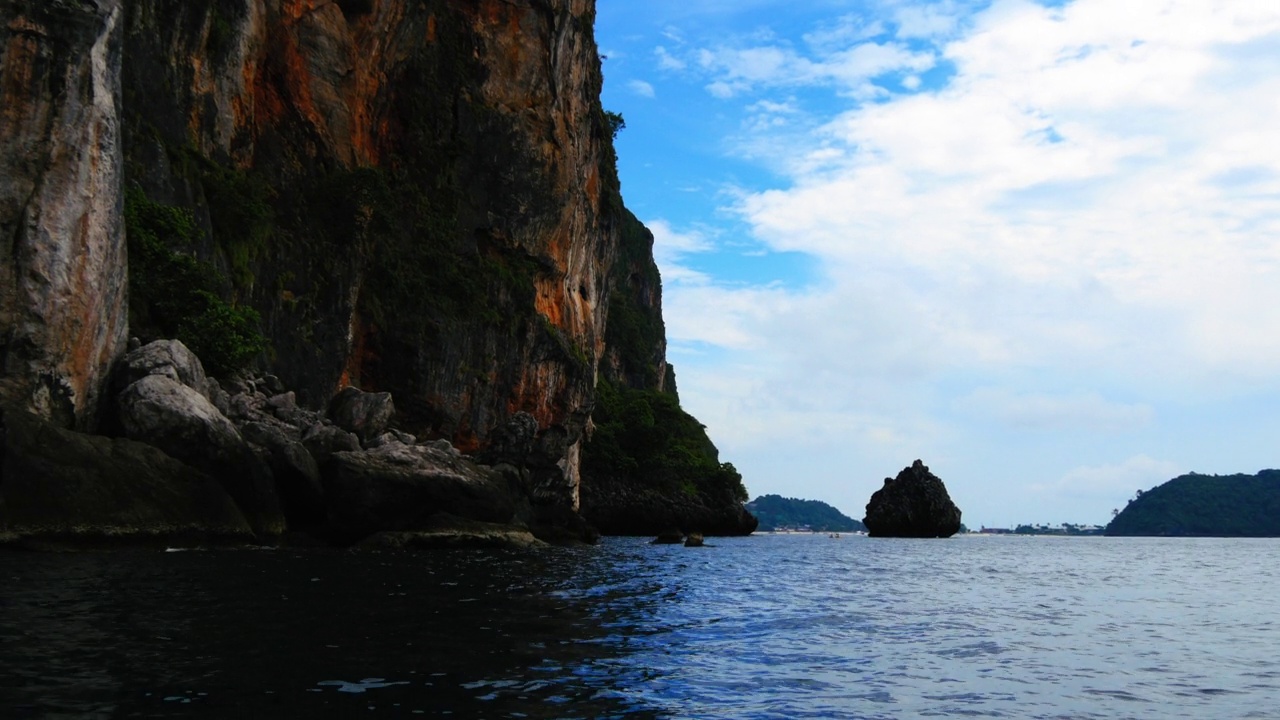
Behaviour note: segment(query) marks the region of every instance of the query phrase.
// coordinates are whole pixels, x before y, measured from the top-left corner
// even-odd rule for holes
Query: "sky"
[[[603,105],[626,119],[616,142],[624,201],[653,232],[664,287],[664,320],[682,403],[742,474],[749,492],[824,500],[857,519],[884,480],[920,458],[943,480],[970,528],[1065,522],[1104,524],[1136,494],[1185,472],[1228,474],[1280,467],[1280,2],[1254,0],[792,0],[598,0],[596,33],[605,75]]]

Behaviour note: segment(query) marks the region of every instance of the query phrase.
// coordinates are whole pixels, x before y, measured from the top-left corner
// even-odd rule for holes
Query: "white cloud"
[[[750,35],[733,36],[702,47],[656,48],[655,53],[658,68],[665,71],[686,72],[705,78],[704,87],[716,97],[725,98],[769,88],[803,87],[816,85],[834,87],[843,94],[866,99],[883,92],[870,86],[872,79],[891,73],[920,73],[935,66],[937,58],[934,52],[912,49],[906,42],[874,40],[885,31],[878,21],[863,23],[852,15],[804,36],[807,54],[765,27]]]
[[[1120,505],[1139,490],[1145,491],[1172,479],[1183,472],[1177,463],[1154,459],[1140,453],[1119,463],[1076,467],[1054,481],[1032,485],[1033,492],[1054,497],[1072,498],[1105,499]]]
[[[708,252],[715,231],[683,232],[660,226],[665,316],[683,402],[704,424],[753,489],[864,502],[871,485],[846,489],[853,476],[874,484],[917,456],[938,467],[966,511],[966,522],[1101,521],[1109,508],[1191,466],[1215,472],[1234,472],[1255,443],[1253,434],[1229,448],[1203,425],[1238,419],[1225,409],[1280,396],[1280,145],[1274,138],[1280,115],[1280,4],[1249,0],[1076,0],[1055,8],[1027,0],[996,0],[992,4],[882,0],[877,18],[824,23],[805,36],[748,42],[730,36],[669,47],[685,82],[737,103],[718,104],[733,162],[760,164],[775,174],[744,177],[727,210],[746,226],[744,244],[810,256],[817,274],[803,288],[733,284],[719,280]],[[1022,508],[1050,503],[1060,517],[1035,517]],[[891,94],[873,83],[898,79],[911,93]],[[1266,418],[1239,427],[1270,427]]]
[[[900,38],[936,38],[950,35],[956,30],[962,11],[955,2],[945,1],[928,5],[909,5],[898,8],[894,14],[894,20],[898,26],[896,35]]]
[[[708,252],[714,249],[714,244],[702,233],[696,231],[682,232],[676,231],[666,220],[656,219],[645,222],[654,236],[653,252],[665,286],[689,285],[700,286],[708,283],[709,279],[705,274],[688,268],[684,263],[685,257],[689,255]]]
[[[668,51],[665,47],[660,46],[655,49],[655,55],[660,69],[670,71],[679,71],[684,70],[687,66],[686,61],[675,56]]]
[[[792,175],[791,187],[748,194],[737,207],[759,238],[776,250],[800,251],[820,258],[835,288],[880,275],[900,275],[922,288],[917,304],[896,309],[908,326],[922,326],[941,316],[953,319],[940,336],[968,337],[967,354],[950,358],[954,367],[992,360],[1066,366],[1079,362],[1117,366],[1135,376],[1185,360],[1226,372],[1260,375],[1280,371],[1280,335],[1262,330],[1280,326],[1280,143],[1269,141],[1280,113],[1280,75],[1251,73],[1232,60],[1232,44],[1250,43],[1252,62],[1269,67],[1280,61],[1280,5],[1268,14],[1248,3],[1128,2],[1128,18],[1117,21],[1115,2],[1081,0],[1059,10],[1013,0],[998,3],[976,19],[974,30],[944,49],[959,73],[947,88],[849,109],[811,137],[754,138],[752,153],[771,147],[777,164]],[[804,65],[774,54],[769,61],[744,62],[729,74],[761,81],[774,72],[818,83],[816,68],[844,67],[845,56]],[[909,61],[890,52],[891,59],[854,61],[849,78]],[[1246,167],[1256,181],[1237,188],[1218,179]]]
[[[654,98],[656,94],[654,88],[650,83],[640,80],[630,80],[627,85],[633,93],[642,97],[650,98]]]
[[[818,52],[827,52],[840,49],[875,37],[885,32],[883,22],[854,15],[844,15],[829,23],[824,23],[813,31],[802,35],[804,42]]]
[[[1155,414],[1150,406],[1139,403],[1125,403],[1108,400],[1095,392],[1061,395],[1041,393],[1019,393],[1000,388],[981,388],[957,400],[956,404],[959,409],[977,416],[992,419],[1014,429],[1047,431],[1076,430],[1113,433],[1138,429],[1150,423]]]

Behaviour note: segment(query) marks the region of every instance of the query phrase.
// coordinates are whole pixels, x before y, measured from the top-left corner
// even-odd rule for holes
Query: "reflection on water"
[[[1025,718],[1271,718],[1280,701],[1280,603],[1275,598],[1280,541],[1075,538],[960,538],[947,541],[837,540],[820,535],[736,538],[698,549],[613,538],[597,548],[390,554],[284,550],[68,555],[0,554],[0,718],[249,717],[463,717],[896,718],[970,716]]]
[[[0,717],[132,717],[274,715],[322,716],[348,708],[399,716],[456,714],[461,717],[575,717],[644,716],[642,704],[612,689],[611,658],[626,649],[608,625],[627,622],[596,610],[589,599],[564,589],[594,582],[593,573],[606,569],[600,549],[554,550],[533,554],[464,551],[417,555],[274,551],[0,556],[0,667]]]

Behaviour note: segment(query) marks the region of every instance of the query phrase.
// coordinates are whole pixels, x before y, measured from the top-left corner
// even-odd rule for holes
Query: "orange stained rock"
[[[535,307],[536,311],[557,327],[563,327],[564,320],[563,313],[563,299],[560,285],[557,279],[539,276],[535,282],[536,293],[535,298]]]
[[[599,191],[599,167],[593,164],[589,170],[586,182],[586,194],[590,202],[594,203],[598,201]]]
[[[27,101],[34,82],[34,68],[40,52],[39,41],[28,35],[20,34],[20,30],[44,36],[44,30],[23,18],[17,18],[8,25],[13,33],[3,55],[7,61],[0,69],[0,104],[0,129],[6,137],[16,135],[19,128],[34,119],[24,116],[23,110],[36,110],[40,104]]]
[[[283,0],[280,10],[283,17],[295,22],[299,20],[307,14],[323,6],[331,4],[333,0]]]

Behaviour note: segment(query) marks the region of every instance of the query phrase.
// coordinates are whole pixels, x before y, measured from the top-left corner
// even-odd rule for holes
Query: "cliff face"
[[[656,513],[648,524],[678,522],[735,533],[755,526],[740,508],[746,494],[732,465],[722,464],[698,422],[679,409],[665,353],[660,281],[652,256],[652,235],[622,206],[611,139],[618,122],[600,107],[600,62],[593,36],[594,0],[11,0],[0,7],[0,407],[23,408],[63,426],[92,429],[107,404],[99,399],[126,337],[183,339],[223,378],[249,359],[267,386],[294,388],[298,405],[316,410],[345,385],[394,394],[398,427],[425,441],[441,438],[483,459],[536,423],[528,450],[521,439],[522,489],[536,508],[579,510],[583,450],[599,392],[601,433],[593,484],[609,518]]]
[[[0,20],[0,404],[31,410],[64,426],[92,429],[96,422],[101,387],[112,362],[122,348],[126,329],[125,314],[124,239],[121,232],[121,153],[119,125],[122,5],[116,0],[88,4],[67,0],[22,0],[11,2]]]
[[[600,199],[616,189],[616,178],[602,178],[608,135],[599,105],[600,66],[593,38],[594,3],[586,0],[434,0],[212,0],[133,0],[126,15],[124,77],[127,177],[156,202],[190,209],[202,232],[178,251],[192,253],[217,269],[230,300],[259,311],[270,344],[269,367],[314,407],[346,383],[394,393],[404,429],[429,437],[447,437],[466,451],[482,448],[493,429],[519,410],[533,414],[544,434],[540,492],[549,502],[576,504],[576,452],[590,409],[605,320],[607,280],[617,242],[618,217]],[[146,308],[135,314],[135,333],[148,334]]]

